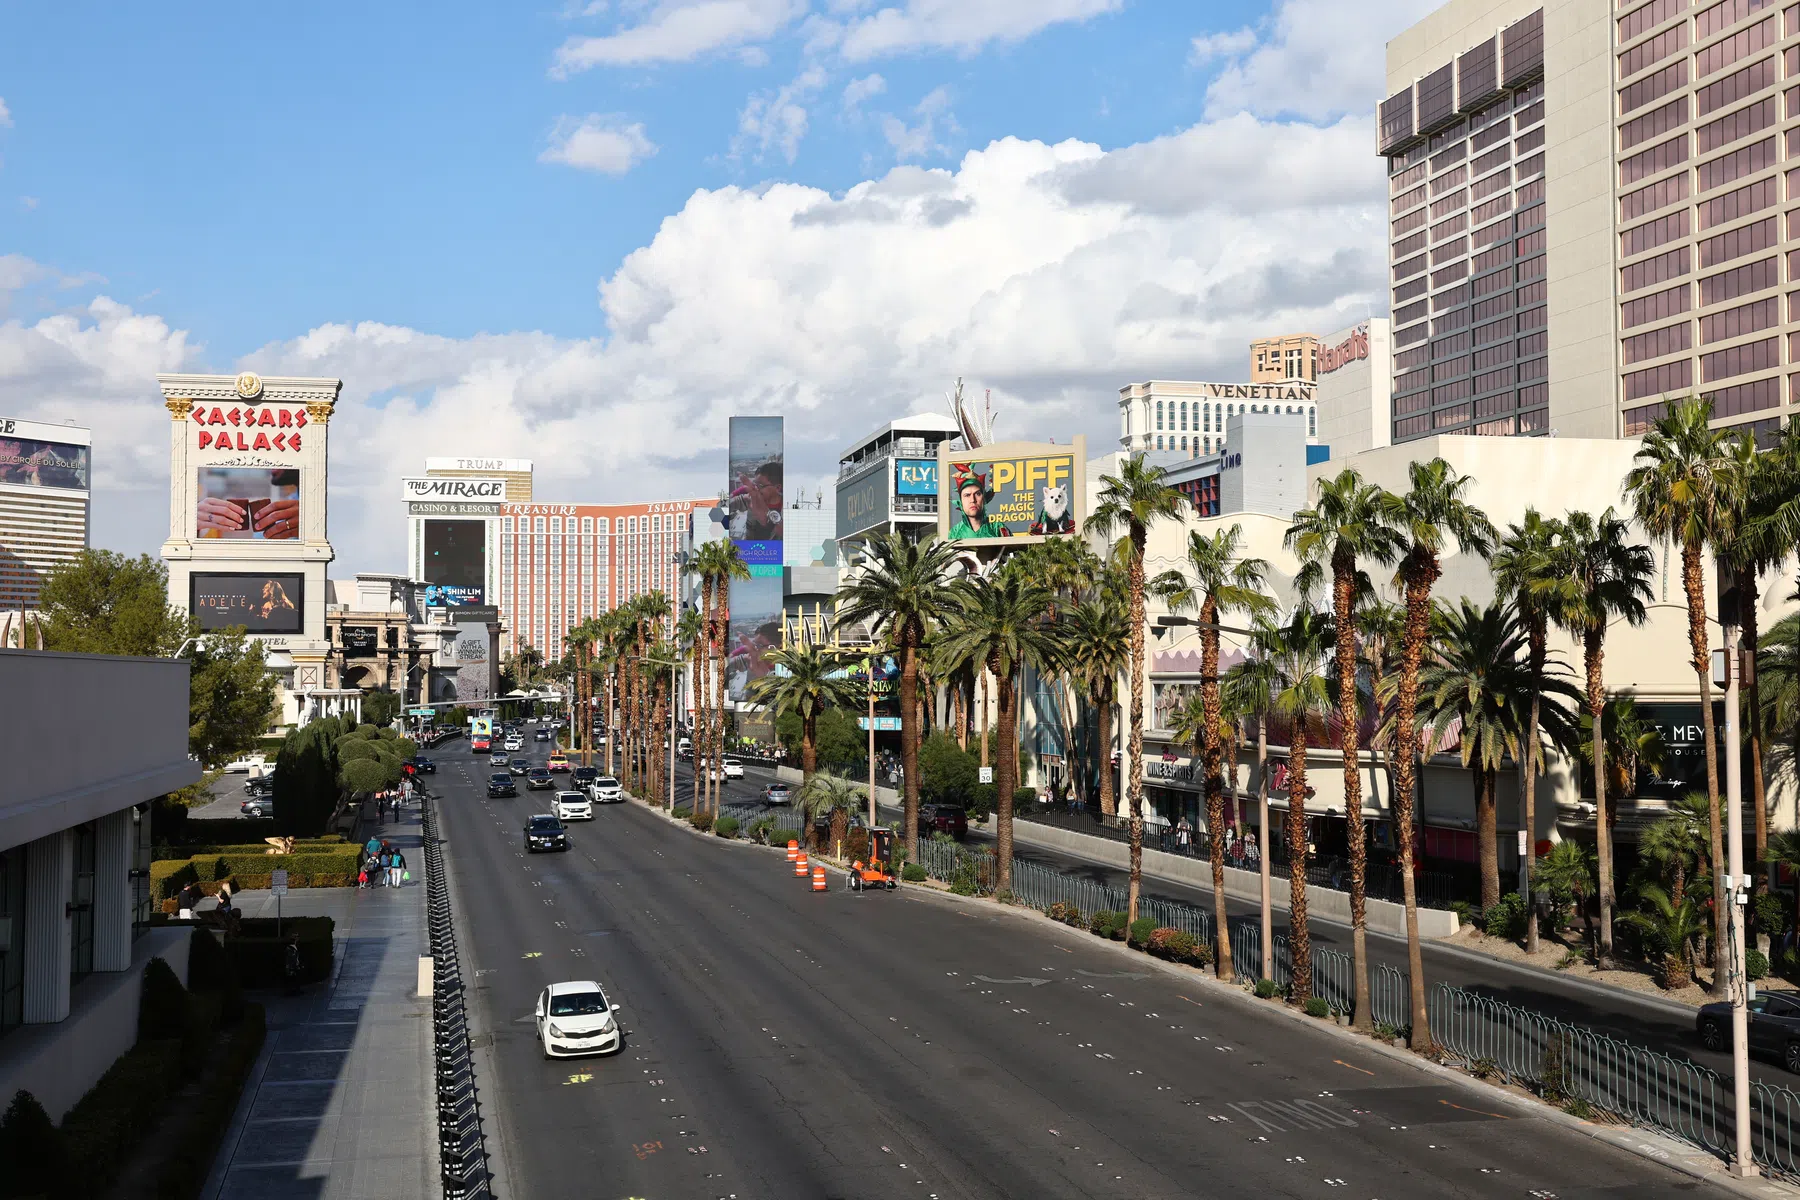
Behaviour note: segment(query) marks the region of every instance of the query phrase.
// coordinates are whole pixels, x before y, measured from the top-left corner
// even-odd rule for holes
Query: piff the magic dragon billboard
[[[1085,516],[1085,438],[1077,436],[1070,445],[1011,442],[952,452],[947,441],[939,446],[939,535],[951,540],[987,545],[1006,539],[1009,544],[1030,543],[1051,537],[1078,536]]]

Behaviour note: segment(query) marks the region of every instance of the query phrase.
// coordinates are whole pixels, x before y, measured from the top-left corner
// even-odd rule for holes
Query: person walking
[[[406,863],[404,856],[397,848],[391,853],[389,869],[389,887],[398,888],[402,886]]]
[[[382,846],[381,840],[373,833],[366,843],[364,847],[367,854],[372,857],[378,854]]]
[[[191,881],[183,886],[178,897],[178,919],[185,921],[193,919],[193,910],[201,893],[197,885]]]

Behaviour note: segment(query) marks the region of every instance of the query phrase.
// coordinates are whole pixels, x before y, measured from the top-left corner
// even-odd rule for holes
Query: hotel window
[[[503,519],[503,532],[511,534],[514,530],[513,518],[509,517]]]
[[[1308,419],[1308,436],[1316,436],[1316,409],[1309,408],[1307,413]]]
[[[1156,401],[1156,429],[1160,431],[1164,428],[1163,415],[1163,403],[1160,401]],[[1158,439],[1158,445],[1160,449],[1160,439]]]
[[[1159,451],[1163,449],[1163,437],[1159,434],[1155,440],[1155,448]]]
[[[581,533],[588,534],[593,531],[593,518],[589,517],[581,517]]]
[[[533,527],[535,532],[540,534],[544,532],[546,528],[546,519],[541,516],[535,518],[535,522]]]

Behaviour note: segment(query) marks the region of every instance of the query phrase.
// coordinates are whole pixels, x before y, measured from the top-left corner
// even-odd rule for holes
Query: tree
[[[1315,505],[1297,512],[1285,536],[1285,544],[1294,551],[1302,566],[1295,582],[1304,596],[1314,597],[1323,584],[1324,571],[1330,571],[1334,623],[1339,735],[1343,759],[1345,811],[1351,865],[1350,898],[1353,933],[1354,1023],[1365,1032],[1373,1029],[1367,959],[1366,922],[1367,839],[1363,816],[1359,738],[1360,724],[1355,611],[1357,595],[1368,588],[1365,564],[1393,565],[1401,550],[1401,538],[1389,523],[1385,492],[1350,468],[1333,478],[1321,479]]]
[[[1665,766],[1667,749],[1658,726],[1642,717],[1633,698],[1617,695],[1607,700],[1602,721],[1602,750],[1601,766],[1606,772],[1609,797],[1630,798],[1638,795],[1636,784],[1641,767],[1659,775]],[[1581,761],[1591,772],[1595,767],[1593,715],[1584,709],[1580,719],[1581,738],[1576,750]],[[1616,822],[1617,804],[1609,807],[1609,821]]]
[[[194,644],[190,660],[190,754],[206,765],[223,765],[258,747],[277,715],[277,679],[266,667],[262,643],[248,638],[241,626],[209,635]]]
[[[40,589],[39,607],[46,619],[45,646],[51,651],[169,658],[197,628],[186,614],[168,603],[168,567],[146,554],[134,559],[112,551],[89,549],[49,570]]]
[[[1419,710],[1427,747],[1440,746],[1455,725],[1463,765],[1474,772],[1477,784],[1476,809],[1482,907],[1498,904],[1497,774],[1509,754],[1522,771],[1542,756],[1526,743],[1528,714],[1536,701],[1542,728],[1556,744],[1572,748],[1576,738],[1572,704],[1579,695],[1566,681],[1551,674],[1535,680],[1526,657],[1528,636],[1515,609],[1498,603],[1481,607],[1464,598],[1456,608],[1441,610],[1434,634],[1436,654],[1421,672]]]
[[[1594,889],[1592,859],[1583,845],[1571,840],[1563,840],[1555,843],[1548,854],[1534,864],[1532,883],[1539,893],[1550,897],[1553,905],[1563,910],[1572,904],[1580,907],[1587,929],[1589,948],[1594,946],[1594,925],[1590,902]]]
[[[362,701],[362,714],[365,720],[378,726],[389,726],[396,720],[404,707],[404,700],[400,695],[388,690],[378,690],[364,694]]]
[[[861,558],[837,593],[835,616],[840,627],[865,623],[876,637],[885,637],[900,658],[899,696],[904,783],[903,838],[909,857],[916,856],[919,800],[918,751],[920,736],[918,689],[921,656],[928,632],[951,605],[951,573],[958,553],[951,543],[932,537],[912,542],[897,530],[872,535],[865,544]]]
[[[995,774],[997,896],[1010,892],[1013,833],[1012,826],[1014,795],[1018,787],[1017,760],[1009,749],[1017,745],[1018,677],[1026,666],[1047,672],[1057,662],[1058,650],[1050,613],[1053,595],[1030,578],[1030,572],[1015,565],[1002,567],[991,576],[966,579],[953,591],[953,608],[938,635],[944,654],[952,660],[966,658],[983,663],[996,682],[998,758]]]
[[[1143,452],[1127,457],[1117,476],[1102,475],[1096,507],[1085,524],[1086,533],[1110,539],[1120,535],[1114,549],[1115,561],[1122,555],[1127,578],[1130,688],[1128,760],[1129,764],[1130,866],[1128,889],[1128,920],[1136,920],[1142,879],[1143,799],[1143,697],[1145,681],[1145,551],[1149,528],[1159,520],[1180,518],[1187,505],[1181,492],[1165,482],[1163,468],[1149,464]]]
[[[1800,828],[1778,831],[1771,835],[1766,852],[1766,859],[1772,866],[1785,864],[1791,869],[1800,874]],[[1796,923],[1800,928],[1800,890],[1797,890]]]
[[[1306,814],[1309,725],[1331,709],[1331,697],[1326,674],[1326,661],[1336,641],[1332,618],[1301,605],[1286,624],[1277,627],[1272,647],[1276,680],[1271,701],[1272,711],[1289,721],[1289,793],[1286,829],[1290,891],[1291,1000],[1302,1006],[1312,992],[1312,966],[1307,894],[1308,820]]]
[[[1669,896],[1677,906],[1684,902],[1689,884],[1704,874],[1709,875],[1714,867],[1708,856],[1708,833],[1710,825],[1706,796],[1700,792],[1690,792],[1669,807],[1668,814],[1654,823],[1640,835],[1638,850],[1641,858],[1656,865],[1669,884]]]
[[[1527,637],[1528,673],[1535,686],[1545,678],[1550,610],[1561,582],[1553,554],[1559,524],[1545,520],[1535,508],[1527,508],[1523,523],[1510,525],[1492,560],[1497,600],[1510,600],[1517,611]],[[1519,773],[1522,825],[1526,833],[1520,878],[1527,882],[1533,877],[1537,837],[1535,794],[1537,776],[1544,768],[1540,757],[1527,766],[1522,764]],[[1537,747],[1541,716],[1538,694],[1533,693],[1527,718],[1525,745]],[[1538,948],[1538,922],[1527,920],[1526,951],[1534,954]]]
[[[1769,733],[1772,750],[1780,746],[1787,774],[1800,776],[1800,702],[1800,614],[1791,614],[1775,624],[1759,647],[1755,661],[1760,690],[1759,705],[1765,730]]]
[[[1713,542],[1722,519],[1734,506],[1743,479],[1729,442],[1732,435],[1710,428],[1712,409],[1710,400],[1676,400],[1645,436],[1624,485],[1639,523],[1652,536],[1671,538],[1680,544],[1683,586],[1687,602],[1690,652],[1699,692],[1712,823],[1710,833],[1713,859],[1721,862],[1723,850],[1717,803],[1719,794],[1718,761],[1710,688],[1711,671],[1703,565],[1703,550]],[[1724,872],[1715,872],[1713,888],[1715,944],[1722,955],[1730,945]],[[1716,971],[1711,990],[1716,996],[1725,993],[1729,972]]]
[[[1240,611],[1254,617],[1273,613],[1275,604],[1264,592],[1270,567],[1265,559],[1241,557],[1242,527],[1236,524],[1209,534],[1189,531],[1185,571],[1175,570],[1158,577],[1157,588],[1172,612],[1196,611],[1201,641],[1201,712],[1197,727],[1199,752],[1202,760],[1218,947],[1214,960],[1217,978],[1234,980],[1225,891],[1226,818],[1221,767],[1225,730],[1222,720],[1219,677],[1220,621]]]
[[[936,731],[926,738],[920,749],[921,793],[925,803],[950,804],[966,808],[979,779],[976,759],[960,746],[955,737],[945,731]]]
[[[729,617],[730,582],[750,578],[749,570],[734,542],[722,539],[699,546],[691,568],[701,581],[705,649],[701,683],[697,690],[704,734],[694,738],[696,780],[703,780],[715,816],[719,808],[717,765],[723,757],[725,677],[724,664]]]
[[[1452,539],[1463,553],[1488,554],[1495,541],[1495,530],[1486,516],[1464,497],[1472,481],[1440,458],[1410,463],[1408,492],[1385,499],[1389,523],[1400,532],[1406,543],[1397,574],[1404,610],[1400,664],[1396,682],[1394,811],[1396,825],[1409,833],[1399,841],[1408,948],[1412,1018],[1412,1049],[1423,1052],[1432,1048],[1421,948],[1418,931],[1413,830],[1419,750],[1417,718],[1420,668],[1431,629],[1431,591],[1442,574],[1441,555]]]
[[[846,674],[844,656],[833,649],[805,643],[793,648],[771,651],[766,656],[773,668],[771,673],[751,683],[749,692],[752,699],[779,714],[790,712],[798,714],[802,725],[801,762],[804,779],[810,779],[817,769],[817,724],[820,714],[828,707],[849,708],[861,698],[862,688]]]
[[[1274,839],[1267,822],[1269,787],[1268,756],[1268,721],[1280,683],[1275,650],[1280,630],[1264,617],[1256,621],[1250,644],[1250,656],[1227,671],[1222,682],[1222,704],[1231,711],[1255,715],[1256,722],[1259,831],[1264,843],[1259,859],[1262,886],[1260,900],[1261,961],[1259,978],[1272,978],[1273,964],[1272,925],[1267,884],[1270,859],[1273,853]]]
[[[1673,990],[1685,985],[1692,977],[1693,963],[1692,947],[1696,940],[1705,936],[1707,922],[1700,903],[1690,894],[1678,902],[1656,884],[1647,884],[1639,890],[1640,910],[1620,915],[1620,922],[1638,928],[1650,943],[1664,954],[1664,964],[1657,974],[1663,987]]]
[[[867,802],[867,790],[839,776],[820,773],[812,775],[794,794],[793,803],[806,818],[809,831],[815,820],[822,817],[829,820],[829,838],[832,845],[841,845],[846,837],[849,815]]]
[[[1061,630],[1065,665],[1096,712],[1099,767],[1099,811],[1105,819],[1116,816],[1115,773],[1111,767],[1113,727],[1119,677],[1130,661],[1131,645],[1124,589],[1102,582],[1088,599],[1070,610]]]

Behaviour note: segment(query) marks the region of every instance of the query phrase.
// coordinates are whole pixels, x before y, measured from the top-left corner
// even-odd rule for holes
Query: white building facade
[[[89,544],[89,496],[91,481],[91,431],[78,426],[0,417],[0,611],[36,609],[42,579],[51,569],[78,556]]]
[[[1128,452],[1178,452],[1196,456],[1212,453],[1224,447],[1229,417],[1246,413],[1279,413],[1303,416],[1309,441],[1318,440],[1317,384],[1303,378],[1269,383],[1220,383],[1154,380],[1119,388],[1120,448]]]

